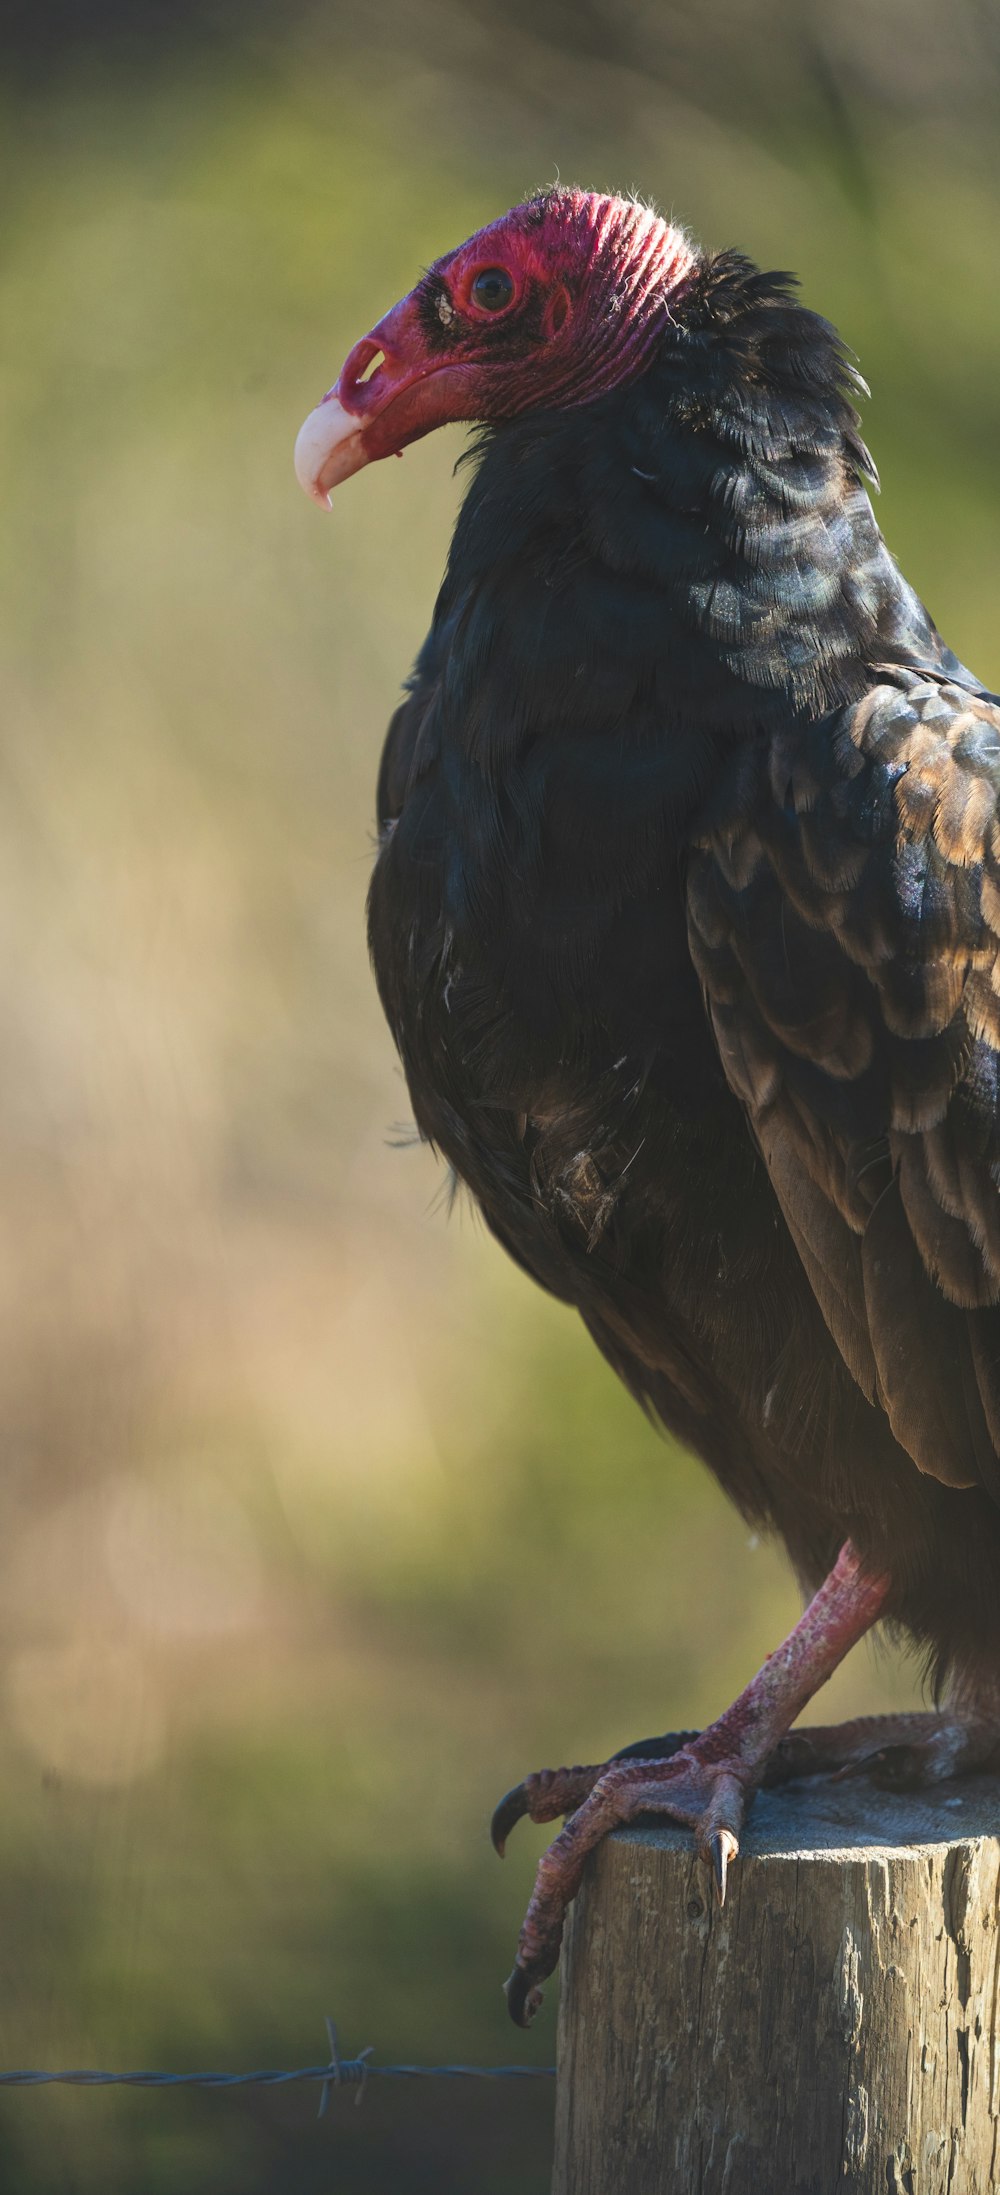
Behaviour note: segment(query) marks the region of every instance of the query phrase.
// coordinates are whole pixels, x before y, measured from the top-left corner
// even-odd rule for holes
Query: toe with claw
[[[729,1829],[717,1829],[710,1836],[710,1854],[717,1899],[720,1909],[725,1905],[729,1864],[738,1854],[739,1849],[738,1840]]]

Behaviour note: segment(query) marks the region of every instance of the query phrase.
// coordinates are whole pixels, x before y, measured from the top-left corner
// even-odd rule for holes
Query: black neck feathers
[[[780,704],[814,714],[863,690],[871,662],[940,658],[938,637],[881,540],[867,492],[876,474],[860,434],[854,398],[865,389],[834,329],[795,300],[789,276],[760,273],[734,252],[706,259],[648,369],[632,384],[577,410],[532,414],[481,433],[471,454],[476,470],[459,519],[438,612],[438,639],[447,637],[448,721],[489,774],[502,773],[525,739],[587,729],[610,736],[627,722],[632,736],[692,732],[704,751],[677,763],[703,778],[712,751]]]

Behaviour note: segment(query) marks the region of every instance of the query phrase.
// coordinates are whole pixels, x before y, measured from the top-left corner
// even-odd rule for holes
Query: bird
[[[450,421],[471,423],[470,473],[432,623],[384,741],[368,922],[373,969],[419,1127],[523,1271],[570,1306],[642,1408],[705,1463],[746,1520],[782,1541],[807,1602],[800,1622],[712,1726],[641,1741],[603,1763],[534,1771],[504,1797],[493,1821],[498,1851],[518,1818],[566,1822],[541,1860],[506,1996],[522,2027],[537,2011],[588,1853],[613,1826],[650,1812],[689,1826],[722,1901],[749,1807],[761,1784],[826,1773],[932,1788],[1000,1757],[1000,703],[948,647],[884,543],[870,501],[878,479],[859,427],[865,383],[834,327],[800,301],[796,281],[733,250],[707,251],[645,201],[562,185],[535,194],[438,259],[356,346],[295,444],[298,479],[322,507],[342,481]],[[921,1657],[935,1704],[924,1713],[791,1727],[851,1645],[881,1621]]]

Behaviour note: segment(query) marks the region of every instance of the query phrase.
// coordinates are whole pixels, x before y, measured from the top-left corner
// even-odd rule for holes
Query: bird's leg
[[[879,1619],[890,1589],[889,1579],[866,1576],[851,1542],[846,1542],[831,1572],[789,1635],[737,1699],[713,1725],[695,1737],[683,1737],[667,1758],[624,1757],[597,1770],[582,1768],[539,1773],[505,1797],[493,1821],[498,1848],[521,1813],[546,1821],[568,1807],[572,1817],[542,1857],[520,1937],[515,1967],[505,1988],[514,2023],[528,2026],[541,2000],[540,1984],[556,1966],[567,1907],[578,1889],[587,1855],[609,1830],[642,1814],[661,1813],[693,1828],[699,1853],[711,1865],[720,1902],[724,1901],[728,1866],[737,1853],[744,1816],[777,1746],[804,1705],[831,1675],[847,1651]]]

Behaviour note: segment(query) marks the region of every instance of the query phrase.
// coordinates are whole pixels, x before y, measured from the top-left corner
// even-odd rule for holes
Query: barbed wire
[[[556,2067],[518,2064],[487,2066],[456,2063],[439,2065],[405,2064],[382,2065],[372,2061],[372,2046],[368,2046],[351,2059],[340,2056],[335,2025],[328,2017],[329,2058],[325,2063],[289,2069],[256,2069],[242,2072],[145,2070],[122,2072],[86,2068],[51,2071],[43,2069],[0,2070],[0,2088],[60,2085],[83,2088],[112,2086],[148,2089],[192,2088],[225,2089],[284,2086],[312,2082],[321,2084],[318,2117],[325,2115],[331,2089],[355,2085],[359,2105],[369,2079],[414,2080],[437,2079],[552,2079]]]

